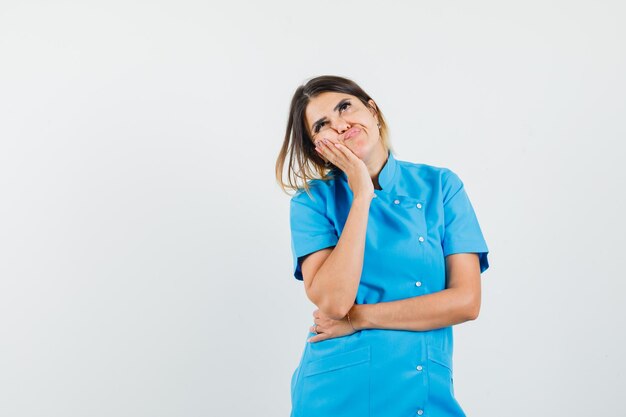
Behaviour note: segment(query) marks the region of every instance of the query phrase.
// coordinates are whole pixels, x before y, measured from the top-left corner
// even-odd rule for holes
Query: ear
[[[373,99],[370,99],[368,102],[369,106],[373,116],[376,117],[377,117],[377,108],[376,104]]]

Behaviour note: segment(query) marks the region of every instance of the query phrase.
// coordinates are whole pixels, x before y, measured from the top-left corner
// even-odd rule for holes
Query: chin
[[[365,157],[374,153],[377,145],[376,143],[370,145],[369,143],[359,143],[358,146],[353,146],[355,147],[350,149],[359,157],[359,158],[363,160],[367,159]]]
[[[357,140],[359,141],[349,141],[349,143],[345,146],[349,149],[354,153],[361,158],[362,158],[364,151],[363,141],[361,140]]]
[[[359,159],[364,160],[363,156],[364,156],[362,151],[360,147],[356,147],[352,148],[349,148]]]

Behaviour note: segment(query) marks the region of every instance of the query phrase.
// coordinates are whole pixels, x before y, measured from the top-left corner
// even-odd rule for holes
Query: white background
[[[253,2],[161,1],[1,1],[0,11],[0,415],[9,417],[212,416],[288,416],[290,377],[299,360],[315,308],[292,273],[287,197],[274,181],[274,164],[285,133],[289,102],[296,87],[314,75],[343,75],[359,83],[377,102],[389,122],[396,159],[450,167],[463,179],[489,246],[491,268],[483,274],[483,302],[479,319],[455,327],[455,394],[469,416],[623,416],[622,398],[625,373],[624,179],[624,151],[626,104],[626,7],[621,1],[455,1],[382,3],[378,1]]]

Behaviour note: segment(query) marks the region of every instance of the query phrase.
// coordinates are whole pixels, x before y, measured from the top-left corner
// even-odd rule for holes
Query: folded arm
[[[306,294],[311,301],[325,314],[329,317],[338,320],[343,319],[355,300],[362,272],[365,242],[371,197],[365,198],[355,197],[343,230],[336,246],[331,249],[324,249],[308,255],[302,262],[302,271]]]
[[[357,330],[370,329],[392,329],[422,331],[445,327],[476,319],[479,313],[481,300],[481,279],[478,255],[474,253],[459,253],[446,256],[446,289],[437,292],[395,301],[383,302],[372,304],[354,304],[348,313],[353,325]]]

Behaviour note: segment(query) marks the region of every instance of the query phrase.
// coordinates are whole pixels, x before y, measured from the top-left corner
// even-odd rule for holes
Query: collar
[[[388,150],[388,155],[386,163],[383,166],[380,172],[379,171],[378,181],[383,191],[388,191],[388,189],[392,183],[396,173],[397,161],[391,152],[391,150]],[[347,181],[347,175],[340,168],[336,167],[334,169],[338,172],[341,179]]]

